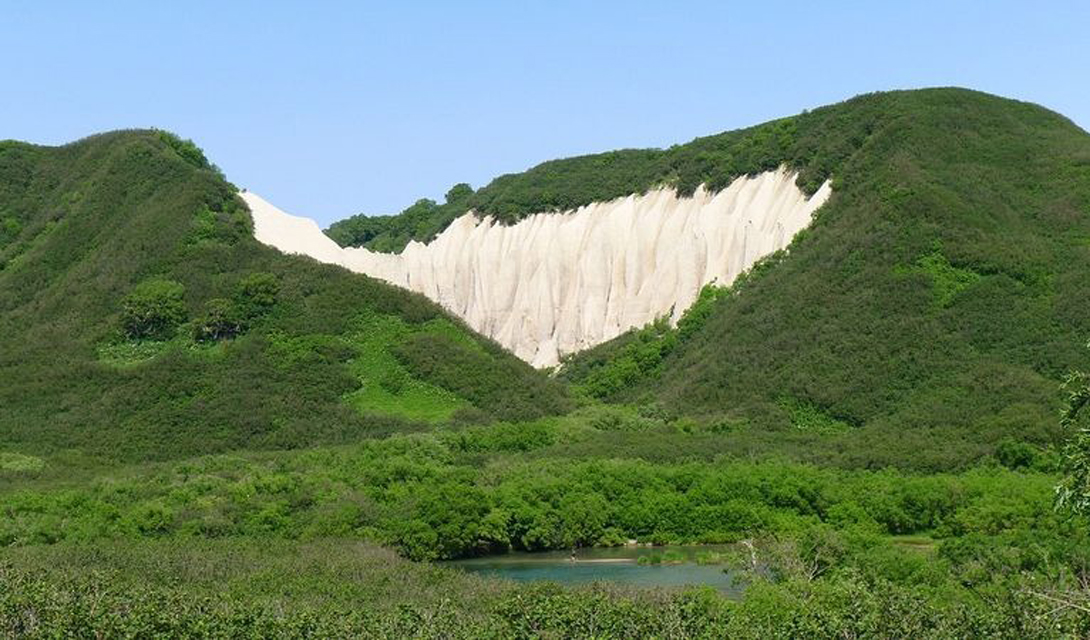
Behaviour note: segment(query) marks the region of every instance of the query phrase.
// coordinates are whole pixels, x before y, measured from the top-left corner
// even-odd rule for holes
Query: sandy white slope
[[[297,253],[342,266],[424,294],[536,367],[556,365],[561,356],[590,347],[668,314],[675,323],[706,283],[728,284],[760,258],[786,246],[832,192],[827,182],[809,199],[795,186],[795,174],[781,170],[735,180],[728,188],[712,195],[701,188],[690,198],[679,198],[672,189],[660,189],[607,202],[594,203],[569,212],[534,214],[509,227],[467,212],[428,244],[411,242],[401,254],[379,253],[360,248],[339,248],[312,220],[288,215],[251,192],[241,194],[252,210],[257,240],[288,253]]]

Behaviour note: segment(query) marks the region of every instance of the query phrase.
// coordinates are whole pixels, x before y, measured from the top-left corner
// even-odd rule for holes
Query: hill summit
[[[435,421],[530,418],[566,410],[568,399],[562,385],[544,378],[419,295],[304,258],[285,256],[253,240],[251,215],[235,189],[193,144],[162,131],[124,131],[94,136],[59,148],[0,142],[0,407],[0,442],[28,452],[76,449],[116,459],[170,458],[245,448],[291,448],[417,429]]]

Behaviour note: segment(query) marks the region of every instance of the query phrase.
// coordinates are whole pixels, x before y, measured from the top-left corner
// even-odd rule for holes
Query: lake
[[[448,564],[470,572],[519,581],[549,581],[564,584],[586,584],[596,582],[608,582],[635,587],[665,587],[710,586],[728,595],[739,595],[743,589],[734,579],[734,572],[727,572],[722,564],[696,564],[697,554],[720,553],[732,548],[726,545],[705,545],[699,546],[625,547],[578,549],[573,560],[569,551],[538,552],[534,553],[519,552],[454,561]],[[661,558],[667,553],[681,561],[659,564],[640,563],[639,558],[643,556]]]

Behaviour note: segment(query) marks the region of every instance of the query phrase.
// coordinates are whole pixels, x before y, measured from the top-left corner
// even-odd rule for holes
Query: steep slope
[[[727,285],[759,259],[786,246],[832,192],[827,183],[809,199],[794,185],[798,176],[783,169],[735,179],[727,188],[713,194],[700,187],[690,197],[679,197],[673,189],[661,189],[560,213],[537,213],[506,226],[493,218],[466,212],[429,243],[410,242],[400,254],[377,253],[365,248],[340,248],[308,221],[285,214],[253,194],[242,194],[255,216],[255,237],[288,253],[301,253],[422,293],[534,366],[554,366],[562,358],[665,316],[676,322],[706,284]]]
[[[662,402],[669,410],[708,418],[725,415],[788,436],[809,429],[832,431],[831,442],[871,443],[876,453],[888,448],[888,463],[896,463],[896,449],[940,450],[953,440],[992,442],[1005,437],[1046,441],[1054,431],[1058,383],[1069,369],[1086,366],[1084,344],[1090,332],[1085,302],[1090,296],[1090,136],[1061,116],[1036,106],[956,88],[869,95],[798,116],[797,130],[809,129],[819,120],[831,131],[857,132],[849,151],[829,165],[836,191],[813,227],[792,244],[790,256],[746,279],[714,301],[685,336],[662,330],[637,331],[573,359],[564,375],[604,397]]]
[[[284,256],[253,241],[250,215],[232,187],[195,146],[163,132],[135,131],[105,134],[53,149],[14,142],[0,142],[0,410],[0,446],[30,451],[78,449],[121,459],[165,458],[242,448],[290,447],[343,441],[470,415],[520,419],[565,409],[565,390],[465,328],[422,297],[308,259]],[[463,365],[457,375],[435,364],[434,358]]]

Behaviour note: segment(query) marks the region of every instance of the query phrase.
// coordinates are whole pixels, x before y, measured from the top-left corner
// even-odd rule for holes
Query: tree
[[[166,339],[172,336],[178,325],[186,321],[187,312],[184,300],[185,289],[183,285],[175,281],[162,279],[153,279],[141,283],[123,299],[121,323],[123,332],[129,339]]]
[[[235,301],[238,317],[243,320],[251,320],[268,312],[276,302],[280,287],[279,281],[275,275],[265,272],[255,272],[240,280],[236,288]]]
[[[243,319],[239,315],[237,307],[232,301],[220,298],[212,298],[206,304],[205,314],[196,322],[194,329],[194,338],[199,341],[216,340],[231,338],[241,333],[244,327]]]
[[[194,338],[199,341],[218,340],[233,338],[249,329],[253,321],[267,313],[276,303],[280,287],[279,281],[275,275],[265,272],[255,272],[241,279],[236,286],[233,299],[214,298],[207,301],[203,315],[194,324]]]
[[[458,204],[463,202],[473,195],[474,191],[470,185],[466,183],[458,183],[451,187],[445,195],[445,204]]]
[[[1090,514],[1090,423],[1085,419],[1090,410],[1090,375],[1080,371],[1076,371],[1068,376],[1063,386],[1069,393],[1067,404],[1061,419],[1061,425],[1071,433],[1064,450],[1063,461],[1066,473],[1065,477],[1057,487],[1057,505],[1080,514]]]

